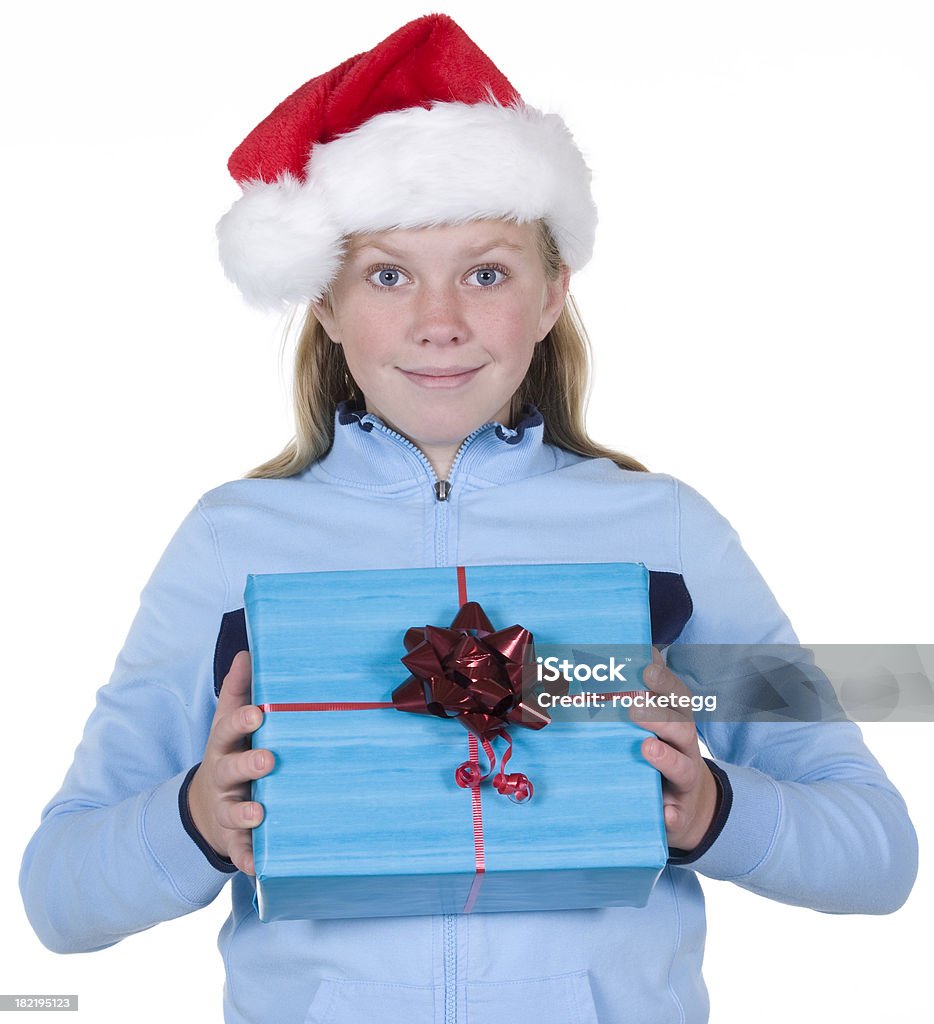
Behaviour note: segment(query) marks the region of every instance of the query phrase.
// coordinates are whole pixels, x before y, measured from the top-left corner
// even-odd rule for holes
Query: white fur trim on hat
[[[438,103],[429,108],[416,107],[376,115],[350,133],[313,148],[305,169],[305,183],[287,174],[273,182],[245,181],[243,195],[216,226],[223,268],[251,305],[270,309],[320,299],[339,270],[345,236],[361,232],[414,228],[492,218],[513,219],[523,223],[543,218],[551,229],[565,263],[574,271],[586,265],[592,253],[597,216],[590,192],[591,173],[562,118],[522,105]]]

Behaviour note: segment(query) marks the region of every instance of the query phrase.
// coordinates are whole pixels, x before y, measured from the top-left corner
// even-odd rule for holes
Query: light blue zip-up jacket
[[[888,913],[901,905],[914,883],[917,840],[903,802],[851,723],[708,723],[701,729],[727,792],[714,840],[700,856],[673,856],[645,908],[261,924],[253,908],[254,880],[203,854],[183,825],[179,796],[183,781],[202,755],[216,703],[213,660],[222,614],[240,608],[247,573],[523,562],[640,561],[657,573],[681,576],[690,614],[670,655],[684,643],[797,643],[792,629],[727,522],[695,491],[669,476],[622,471],[608,460],[582,458],[544,444],[541,417],[532,411],[515,431],[489,423],[467,438],[450,473],[447,498],[419,449],[371,417],[340,410],[330,454],[296,478],[231,482],[206,494],[180,526],[143,593],[140,607],[110,682],[102,688],[71,768],[26,851],[19,881],[29,919],[45,946],[59,952],[91,951],[209,904],[230,880],[233,909],[219,936],[227,973],[223,1007],[227,1024],[609,1024],[707,1021],[708,998],[701,974],[706,914],[697,874],[731,881],[770,898],[833,913]]]

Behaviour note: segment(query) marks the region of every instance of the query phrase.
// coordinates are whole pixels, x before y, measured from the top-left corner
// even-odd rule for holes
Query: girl
[[[249,701],[249,657],[230,654],[223,617],[240,606],[246,573],[518,561],[641,561],[673,580],[657,629],[659,643],[795,643],[794,633],[724,520],[692,489],[591,443],[581,427],[584,343],[567,296],[569,274],[589,259],[595,222],[587,169],[562,123],[524,106],[503,77],[448,18],[431,15],[291,95],[235,152],[230,165],[246,194],[219,228],[225,269],[252,302],[309,304],[296,366],[297,440],[248,479],[206,494],[183,524],[153,575],[111,684],[103,690],[63,789],[51,802],[24,859],[21,883],[29,917],[43,942],[57,951],[91,950],[209,903],[232,876],[234,909],[220,937],[228,973],[224,1012],[228,1021],[577,1020],[705,1020],[708,1008],[700,973],[704,923],[698,872],[792,903],[838,912],[891,912],[905,899],[914,877],[915,838],[900,798],[849,724],[771,728],[715,722],[703,737],[716,760],[702,759],[693,722],[655,723],[642,752],[664,775],[670,862],[646,909],[260,925],[254,913],[250,833],[263,811],[248,799],[249,781],[272,770],[274,753],[246,749],[260,713]],[[668,690],[679,682],[659,663],[649,686]]]

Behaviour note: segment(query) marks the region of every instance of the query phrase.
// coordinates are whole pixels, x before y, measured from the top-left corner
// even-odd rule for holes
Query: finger
[[[235,707],[250,702],[251,682],[251,658],[248,651],[241,651],[236,654],[222,683],[218,701],[218,708],[223,707],[226,711],[228,706]]]
[[[665,803],[663,810],[664,822],[666,830],[670,835],[677,835],[687,826],[688,822],[687,814],[677,805],[673,803]]]
[[[667,743],[650,737],[643,741],[641,748],[643,755],[649,763],[658,770],[674,792],[681,793],[690,790],[698,783],[699,768],[696,761]]]
[[[681,703],[684,699],[680,694],[667,692],[663,685],[656,689],[649,689],[636,695],[630,708],[630,718],[637,724],[655,731],[656,727],[666,723],[688,729],[694,729],[693,716],[690,706],[682,707]]]
[[[229,830],[249,830],[255,828],[262,822],[264,815],[263,805],[258,802],[252,801],[224,800],[217,806],[217,823],[222,827]]]
[[[671,706],[667,699],[668,694],[662,693],[657,695],[658,703],[648,706],[644,706],[634,703],[630,708],[630,719],[642,727],[657,731],[656,726],[669,725],[694,730],[693,716],[690,710]]]
[[[643,670],[643,680],[647,689],[646,700],[652,698],[651,704],[645,708],[633,707],[631,717],[638,724],[652,728],[661,723],[686,723],[693,729],[693,714],[691,706],[691,693],[688,687],[663,664],[660,654],[653,647],[653,662]],[[675,739],[680,734],[676,732],[669,734]]]
[[[663,712],[648,709],[632,708],[630,712],[631,721],[639,727],[654,733],[657,737],[689,757],[699,757],[700,753],[696,728],[692,719],[686,721],[679,713],[672,713],[670,720],[666,721],[658,719]]]
[[[275,756],[267,749],[250,749],[224,755],[215,762],[213,773],[213,780],[219,789],[224,790],[237,789],[244,786],[249,782],[267,775],[275,765]]]
[[[656,693],[673,693],[677,695],[690,696],[691,692],[687,685],[667,667],[658,651],[653,647],[653,659],[652,664],[646,666],[643,672],[643,680],[646,687]]]
[[[264,719],[264,714],[256,705],[246,704],[229,710],[225,715],[219,705],[211,729],[208,743],[221,754],[242,750],[248,737],[259,728]]]
[[[252,847],[252,834],[243,830],[232,841],[227,855],[237,868],[246,874],[255,875],[255,865]]]

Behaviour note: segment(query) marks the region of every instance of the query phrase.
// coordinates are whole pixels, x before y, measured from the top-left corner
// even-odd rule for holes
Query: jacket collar
[[[437,483],[437,477],[427,459],[417,446],[388,427],[376,416],[353,406],[351,402],[342,402],[336,410],[333,445],[327,454],[310,468],[311,474],[369,489],[393,492]],[[491,421],[478,428],[462,444],[449,475],[451,488],[467,482],[474,486],[491,486],[547,472],[556,467],[556,449],[543,442],[544,420],[536,406],[523,406],[515,429]]]

